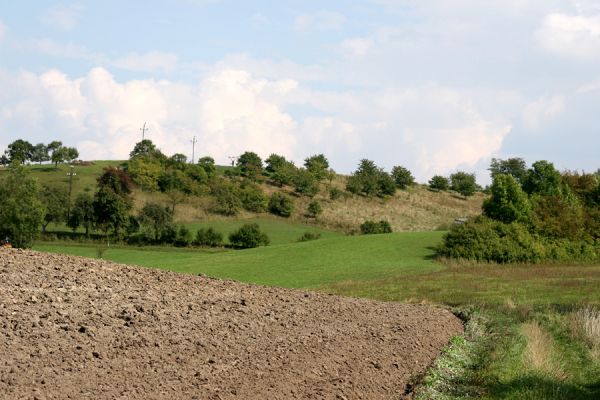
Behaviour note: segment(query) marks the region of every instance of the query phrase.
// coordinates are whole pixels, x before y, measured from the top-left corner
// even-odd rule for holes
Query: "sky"
[[[600,168],[600,0],[407,0],[303,1],[207,0],[55,1],[39,0],[26,2],[0,2],[0,153],[18,137],[36,143],[57,140],[78,148],[82,159],[125,159],[142,134],[140,130],[145,121],[150,130],[145,135],[167,154],[182,153],[192,158],[192,139],[196,137],[195,156],[211,155],[220,165],[245,151],[254,151],[264,158],[275,152],[301,164],[307,156],[324,152],[336,172],[351,173],[362,158],[369,158],[388,171],[395,165],[405,166],[423,183],[436,174],[447,175],[458,170],[476,173],[480,182],[489,183],[488,168],[491,158],[523,157],[529,164],[542,159],[554,162],[556,168],[591,172]]]

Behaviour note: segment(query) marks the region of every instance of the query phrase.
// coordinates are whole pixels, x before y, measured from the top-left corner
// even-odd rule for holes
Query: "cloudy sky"
[[[191,138],[197,137],[196,155],[211,155],[221,164],[229,157],[250,149],[265,157],[274,151],[300,163],[308,155],[324,152],[337,172],[351,172],[361,158],[369,158],[389,170],[393,165],[405,165],[424,183],[434,174],[448,174],[457,170],[474,171],[485,184],[490,158],[520,156],[529,162],[547,158],[560,168],[593,171],[600,167],[600,0],[453,0],[259,1],[251,0],[39,1],[31,2],[0,2],[0,152],[12,141],[20,137],[35,143],[57,139],[79,148],[83,159],[123,159],[141,138],[140,126],[146,121],[151,129],[146,135],[168,154],[179,152],[191,155]]]

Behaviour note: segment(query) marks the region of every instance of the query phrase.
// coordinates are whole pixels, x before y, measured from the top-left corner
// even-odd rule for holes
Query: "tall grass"
[[[593,359],[600,362],[600,310],[588,306],[577,311],[572,316],[572,330],[576,337],[580,338],[585,341],[590,348],[590,353]]]
[[[550,376],[557,379],[564,380],[568,377],[553,357],[554,349],[554,345],[552,335],[537,322],[532,321],[522,324],[522,331],[527,340],[527,345],[523,354],[524,358],[524,362],[527,367]]]

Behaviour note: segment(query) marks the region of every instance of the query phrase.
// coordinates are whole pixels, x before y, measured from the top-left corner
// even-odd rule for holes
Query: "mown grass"
[[[444,267],[432,260],[434,254],[433,247],[441,238],[442,233],[438,232],[410,233],[345,237],[334,237],[307,242],[275,245],[250,250],[211,252],[171,248],[145,248],[113,247],[104,253],[104,258],[117,262],[133,264],[194,274],[202,273],[214,277],[275,286],[305,288],[318,288],[341,281],[368,281],[384,279],[394,276],[414,276],[439,270]],[[97,247],[88,245],[72,245],[60,243],[46,243],[42,242],[33,247],[37,250],[71,254],[89,257],[95,257]]]

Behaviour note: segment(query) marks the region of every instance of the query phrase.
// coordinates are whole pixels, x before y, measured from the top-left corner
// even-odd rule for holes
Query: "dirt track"
[[[232,399],[399,399],[412,378],[422,373],[452,336],[462,331],[461,322],[447,311],[425,307],[343,298],[308,292],[263,287],[120,265],[102,261],[28,251],[0,249],[0,399]]]

